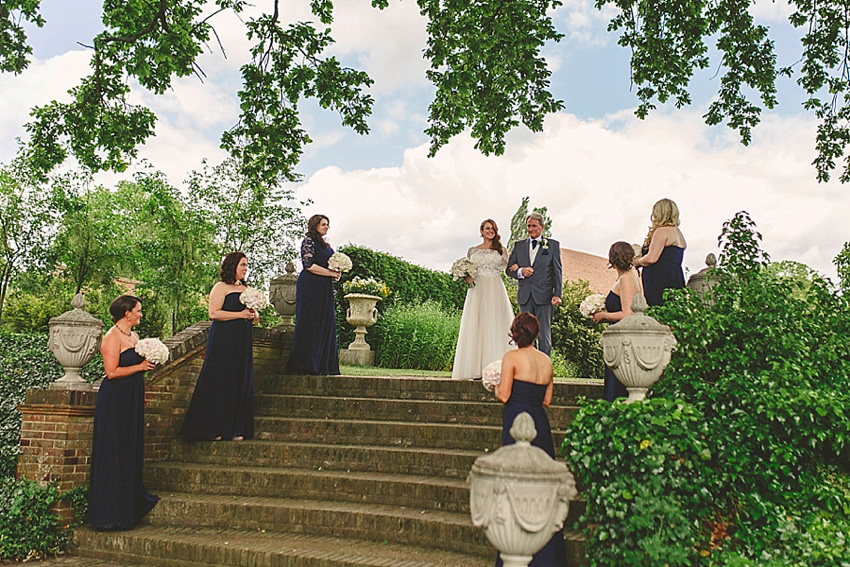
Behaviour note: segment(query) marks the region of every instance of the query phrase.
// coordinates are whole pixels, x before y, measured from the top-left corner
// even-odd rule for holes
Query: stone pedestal
[[[22,416],[21,435],[21,453],[18,458],[17,476],[44,484],[55,482],[60,493],[89,482],[90,461],[94,413],[97,395],[92,391],[51,389],[47,390],[31,389],[26,392],[25,402],[17,407]],[[61,525],[69,523],[74,514],[69,502],[60,502],[55,509]]]
[[[340,349],[339,354],[339,360],[340,364],[359,366],[374,366],[375,358],[375,352],[370,350],[360,350]]]
[[[341,349],[339,353],[340,363],[352,365],[369,366],[374,365],[374,353],[364,339],[367,333],[366,327],[371,326],[377,321],[378,311],[376,307],[377,302],[381,300],[381,297],[367,294],[355,293],[350,293],[344,296],[350,302],[346,315],[347,322],[355,326],[355,340],[345,349]]]

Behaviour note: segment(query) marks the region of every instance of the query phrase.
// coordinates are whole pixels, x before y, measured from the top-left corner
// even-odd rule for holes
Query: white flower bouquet
[[[255,310],[261,310],[269,305],[269,300],[263,292],[254,288],[249,287],[240,294],[239,299],[247,308]]]
[[[348,272],[353,266],[351,259],[346,254],[339,252],[335,252],[328,261],[328,266],[330,270],[340,272]]]
[[[494,389],[500,382],[501,367],[502,361],[499,359],[488,364],[484,369],[482,373],[482,385],[489,391],[493,391]]]
[[[153,364],[162,364],[168,361],[170,354],[168,347],[160,340],[156,338],[146,338],[138,341],[135,347],[135,351],[141,356]]]
[[[605,310],[605,297],[600,294],[591,294],[582,301],[579,307],[581,314],[586,317],[592,317],[594,313],[600,312]]]
[[[458,280],[463,279],[468,276],[474,278],[477,273],[477,265],[468,258],[467,257],[463,257],[456,260],[451,267],[450,272],[454,280]]]

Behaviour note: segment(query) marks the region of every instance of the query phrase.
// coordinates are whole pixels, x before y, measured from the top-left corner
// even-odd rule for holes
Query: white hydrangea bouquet
[[[339,272],[341,273],[349,271],[353,266],[350,257],[343,253],[339,252],[335,252],[328,260],[328,266],[330,270]]]
[[[456,260],[451,267],[450,272],[454,280],[458,280],[463,279],[468,276],[474,278],[477,273],[477,265],[468,258],[467,257],[463,257]]]
[[[138,341],[135,347],[135,351],[141,356],[150,362],[158,365],[167,362],[170,356],[170,352],[167,346],[160,340],[156,338],[146,338]]]
[[[248,287],[240,294],[239,299],[247,308],[255,310],[261,310],[269,305],[269,300],[263,292],[254,288]]]
[[[586,297],[580,304],[579,309],[582,315],[586,317],[592,317],[595,313],[600,312],[605,310],[605,297],[601,294],[592,294]]]
[[[499,359],[488,364],[484,369],[482,373],[482,385],[489,391],[493,391],[496,386],[500,383],[500,378],[502,361]]]

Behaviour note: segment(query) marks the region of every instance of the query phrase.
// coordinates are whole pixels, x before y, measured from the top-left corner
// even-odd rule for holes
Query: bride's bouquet
[[[339,272],[341,273],[349,271],[353,266],[350,257],[343,253],[339,252],[335,252],[329,259],[328,266],[330,270]]]
[[[452,266],[450,272],[454,280],[458,280],[463,279],[468,276],[474,278],[477,272],[477,265],[468,258],[463,256],[455,261]]]
[[[269,306],[269,300],[263,292],[254,288],[248,287],[240,294],[239,299],[246,307],[257,311]]]
[[[495,387],[500,383],[500,378],[502,361],[499,359],[488,364],[484,369],[482,373],[482,385],[489,391],[493,391]]]
[[[594,313],[600,312],[605,310],[605,297],[600,294],[591,294],[582,301],[579,307],[581,314],[586,317],[592,317]]]
[[[163,342],[156,338],[146,338],[138,341],[135,347],[135,351],[141,356],[150,362],[158,365],[167,362],[170,356],[170,352],[168,348]]]

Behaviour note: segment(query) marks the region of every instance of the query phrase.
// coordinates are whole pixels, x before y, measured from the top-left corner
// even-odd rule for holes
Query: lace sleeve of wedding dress
[[[500,253],[501,261],[501,270],[503,270],[504,271],[507,267],[508,262],[509,258],[509,254],[506,248],[503,248],[502,252]]]
[[[468,259],[472,259],[473,252],[475,251],[476,247],[470,247],[467,252],[466,256]]]
[[[303,240],[301,246],[301,259],[304,270],[313,265],[314,247],[314,243],[312,239],[308,237]]]

